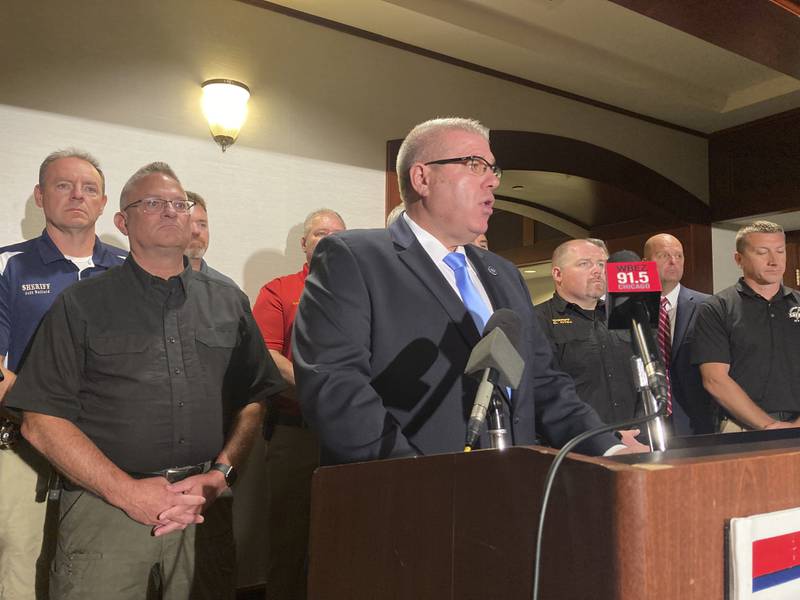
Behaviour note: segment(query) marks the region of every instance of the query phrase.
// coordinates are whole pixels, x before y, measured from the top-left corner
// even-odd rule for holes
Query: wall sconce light
[[[219,144],[223,152],[234,143],[247,116],[247,105],[250,95],[250,89],[243,83],[228,79],[209,79],[202,84],[203,94],[202,107],[214,140]]]

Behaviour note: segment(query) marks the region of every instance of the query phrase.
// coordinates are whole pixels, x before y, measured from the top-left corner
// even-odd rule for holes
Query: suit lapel
[[[470,245],[466,245],[465,251],[470,261],[474,267],[487,293],[492,304],[493,312],[499,308],[510,308],[510,301],[507,294],[508,285],[499,285],[502,278],[497,267],[491,264],[491,254],[481,251]]]
[[[408,267],[411,272],[427,289],[443,307],[469,346],[473,346],[479,340],[480,335],[474,322],[460,298],[452,288],[401,217],[390,228],[390,233],[395,244],[399,259]]]
[[[696,307],[693,296],[682,286],[679,292],[677,307],[677,315],[674,333],[672,343],[672,359],[675,358],[683,343],[689,323]]]

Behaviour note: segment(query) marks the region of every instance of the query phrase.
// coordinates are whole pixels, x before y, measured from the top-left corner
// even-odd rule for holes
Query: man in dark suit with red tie
[[[657,262],[662,288],[662,323],[665,317],[668,326],[669,368],[672,413],[671,418],[674,435],[686,435],[712,433],[716,432],[716,404],[704,388],[698,367],[691,364],[691,347],[694,325],[698,308],[709,295],[686,287],[680,284],[684,271],[684,253],[682,243],[671,234],[661,233],[648,238],[643,251],[643,259]]]
[[[304,416],[319,433],[324,464],[461,451],[464,445],[466,425],[478,382],[463,372],[471,350],[480,338],[487,316],[499,308],[510,308],[521,317],[520,350],[526,366],[521,383],[507,406],[508,422],[514,444],[533,444],[541,436],[556,447],[587,429],[602,424],[595,412],[578,398],[571,378],[553,367],[550,346],[539,327],[527,289],[516,267],[505,259],[469,244],[487,228],[500,175],[489,145],[488,130],[475,121],[454,118],[429,121],[416,126],[402,143],[397,162],[400,190],[407,211],[386,230],[354,230],[331,235],[318,243],[296,318],[293,347],[298,394]],[[581,451],[600,455],[618,444],[614,435],[604,434],[585,442]],[[485,429],[479,446],[488,447]]]

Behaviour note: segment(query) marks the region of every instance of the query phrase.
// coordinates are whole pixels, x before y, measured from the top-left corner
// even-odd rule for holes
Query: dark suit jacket
[[[322,239],[315,251],[294,326],[293,353],[298,394],[304,415],[321,438],[323,465],[383,458],[462,451],[466,426],[477,387],[477,379],[462,374],[471,351],[480,335],[461,301],[401,217],[387,230],[350,230]],[[482,281],[495,309],[505,307],[516,311],[523,323],[521,342],[526,368],[520,388],[512,395],[510,422],[514,444],[531,444],[537,441],[537,428],[553,445],[561,445],[578,433],[601,423],[595,412],[577,398],[571,378],[551,367],[551,349],[536,320],[529,294],[517,269],[503,258],[470,245],[465,249]],[[583,444],[581,451],[600,454],[617,441],[612,435],[605,434]],[[481,440],[483,447],[488,446],[484,430]]]
[[[691,364],[691,345],[694,325],[699,307],[710,295],[681,286],[679,293],[676,320],[672,343],[670,374],[673,398],[673,426],[677,435],[712,433],[716,432],[716,405],[713,399],[704,389],[698,367]]]

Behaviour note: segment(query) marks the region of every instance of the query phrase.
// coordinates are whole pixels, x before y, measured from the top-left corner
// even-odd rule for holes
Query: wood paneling
[[[616,237],[602,237],[592,232],[592,235],[605,240],[610,253],[622,250],[631,250],[642,256],[644,244],[648,238],[657,233],[668,233],[679,239],[683,245],[685,258],[684,273],[682,284],[690,288],[707,293],[712,293],[713,287],[711,229],[710,225],[694,224],[685,224],[681,226],[663,228],[644,232],[630,233]]]
[[[492,130],[491,135],[491,147],[498,163],[506,170],[526,170],[568,174],[607,184],[637,198],[655,219],[677,219],[683,222],[710,223],[710,208],[698,198],[674,182],[638,162],[610,150],[579,140],[548,134],[520,131]],[[616,220],[604,215],[605,222],[625,221],[630,219],[630,213],[626,206],[621,205],[618,209]]]
[[[800,231],[786,232],[786,269],[783,280],[784,285],[800,290]]]
[[[795,78],[800,78],[800,4],[791,0],[704,0],[700,1],[628,0],[611,0],[615,3],[749,59]]]
[[[712,214],[714,220],[739,218],[761,213],[800,210],[800,108],[780,115],[714,134],[709,143],[709,171]]]
[[[309,600],[331,600],[440,600],[531,599],[535,542],[544,480],[555,450],[534,447],[515,448],[371,462],[318,469],[314,474],[310,545]],[[800,454],[795,439],[779,448],[767,441],[759,448],[753,446],[705,454],[664,455],[651,464],[624,465],[612,460],[569,454],[554,481],[542,542],[542,600],[634,600],[647,599],[716,600],[726,597],[726,526],[731,518],[795,508],[800,502]]]

